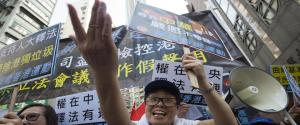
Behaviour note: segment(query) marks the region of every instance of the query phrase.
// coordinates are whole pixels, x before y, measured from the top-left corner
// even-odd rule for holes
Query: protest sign
[[[286,75],[281,65],[271,65],[270,68],[271,71],[270,71],[273,76],[283,85],[288,85],[288,81],[286,77]],[[300,83],[300,64],[295,64],[291,65],[285,65],[285,66],[289,72],[293,77],[298,84]]]
[[[129,28],[138,32],[152,36],[179,44],[188,46],[203,50],[206,52],[225,58],[229,59],[231,58],[222,41],[217,33],[212,27],[208,27],[202,24],[197,23],[186,17],[177,15],[170,12],[159,9],[154,7],[139,3],[136,7],[130,24]]]
[[[95,90],[91,91],[89,91],[70,95],[59,97],[57,97],[54,104],[55,104],[55,110],[57,114],[58,119],[58,123],[61,125],[78,124],[91,123],[100,122],[104,122],[101,111],[97,94]]]
[[[12,44],[8,45],[4,47],[0,50],[0,89],[11,86],[19,84],[22,82],[32,80],[51,75],[53,73],[53,69],[55,62],[55,56],[57,48],[57,44],[59,39],[60,28],[60,24],[58,24],[40,31],[31,35]]]
[[[181,96],[183,100],[183,102],[191,104],[201,105],[205,105],[204,99],[196,89],[192,87],[190,81],[187,76],[180,62],[171,62],[156,60],[154,66],[152,78],[152,80],[165,80],[169,81],[173,83],[177,86],[181,93]],[[204,67],[206,76],[207,76],[208,81],[214,82],[214,86],[216,90],[220,95],[222,91],[222,82],[223,84],[222,76],[223,70],[221,67],[211,66],[205,65]]]

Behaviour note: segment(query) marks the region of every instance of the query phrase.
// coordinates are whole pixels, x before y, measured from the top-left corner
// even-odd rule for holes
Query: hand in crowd
[[[15,113],[11,112],[9,113],[3,116],[5,117],[1,118],[0,119],[0,125],[22,125],[22,121],[21,120]]]
[[[103,75],[108,74],[106,75],[116,74],[117,68],[117,49],[112,39],[112,21],[110,15],[106,13],[106,6],[104,2],[97,0],[95,0],[95,3],[92,9],[91,18],[87,32],[87,34],[82,26],[75,9],[72,5],[68,5],[70,16],[74,31],[76,36],[70,36],[75,42],[79,50],[93,71],[97,71],[97,73],[103,72]]]

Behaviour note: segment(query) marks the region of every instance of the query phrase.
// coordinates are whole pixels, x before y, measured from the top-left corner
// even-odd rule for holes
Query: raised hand
[[[96,74],[111,75],[115,75],[117,70],[117,50],[115,44],[113,43],[111,34],[112,32],[112,21],[110,15],[106,13],[106,6],[104,2],[96,0],[93,7],[90,21],[89,26],[87,34],[81,24],[76,11],[72,5],[68,4],[69,12],[74,31],[76,36],[70,36],[75,42],[78,48],[87,62],[91,68],[93,72],[96,72]]]
[[[112,21],[110,16],[106,12],[106,4],[98,0],[95,0],[87,33],[85,31],[81,24],[76,11],[72,5],[68,5],[69,9],[70,16],[75,34],[77,36],[71,36],[72,39],[75,40],[77,46],[79,50],[87,62],[94,75],[96,88],[98,94],[103,115],[107,123],[113,125],[127,125],[131,124],[129,117],[129,114],[127,110],[120,91],[119,83],[117,77],[117,68],[118,64],[117,53],[117,49],[115,45],[112,40]]]
[[[7,114],[3,116],[5,117],[1,118],[0,119],[0,125],[22,125],[22,121],[21,120],[15,113],[11,112],[10,112]]]
[[[182,64],[185,69],[185,70],[189,70],[193,72],[196,75],[198,82],[200,88],[204,88],[205,89],[210,87],[210,85],[208,83],[205,73],[204,67],[201,60],[197,60],[196,57],[195,58],[193,54],[184,54],[182,58]]]

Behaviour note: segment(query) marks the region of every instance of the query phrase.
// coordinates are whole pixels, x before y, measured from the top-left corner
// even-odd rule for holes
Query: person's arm
[[[76,36],[70,36],[75,42],[79,50],[89,65],[95,79],[96,89],[100,102],[101,109],[103,113],[104,118],[108,124],[113,125],[128,125],[132,123],[129,118],[129,114],[126,108],[120,92],[119,81],[118,83],[117,72],[118,61],[117,56],[117,49],[112,39],[112,21],[110,16],[106,12],[106,4],[98,0],[96,0],[92,10],[92,13],[88,31],[86,33],[83,28],[78,17],[77,13],[75,9],[72,5],[68,5],[69,11],[70,16],[74,31]]]
[[[237,122],[235,117],[229,106],[214,89],[213,90],[202,94],[203,95],[208,106],[212,114],[214,119],[206,121],[200,122],[201,125],[237,125]],[[195,58],[192,54],[187,54],[183,56],[183,61],[182,61],[184,69],[192,71],[196,76],[198,81],[199,88],[203,90],[207,90],[211,88],[211,86],[208,82],[205,73],[204,68],[201,61]]]
[[[11,112],[10,112],[7,114],[3,116],[5,117],[1,118],[0,119],[0,125],[22,125],[22,121],[21,120],[15,113]]]

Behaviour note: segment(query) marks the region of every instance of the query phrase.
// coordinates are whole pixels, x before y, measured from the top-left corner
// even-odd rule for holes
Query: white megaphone
[[[230,90],[233,95],[230,100],[229,105],[233,108],[241,107],[241,103],[254,109],[262,112],[269,113],[273,113],[277,112],[282,111],[287,107],[288,103],[288,98],[287,94],[285,90],[282,86],[275,78],[264,71],[257,68],[251,67],[240,67],[231,71],[230,75],[229,76],[230,86]],[[292,118],[291,123],[295,123]],[[234,98],[233,100],[232,97],[237,97],[238,99]],[[227,101],[228,103],[228,99],[226,99]]]

